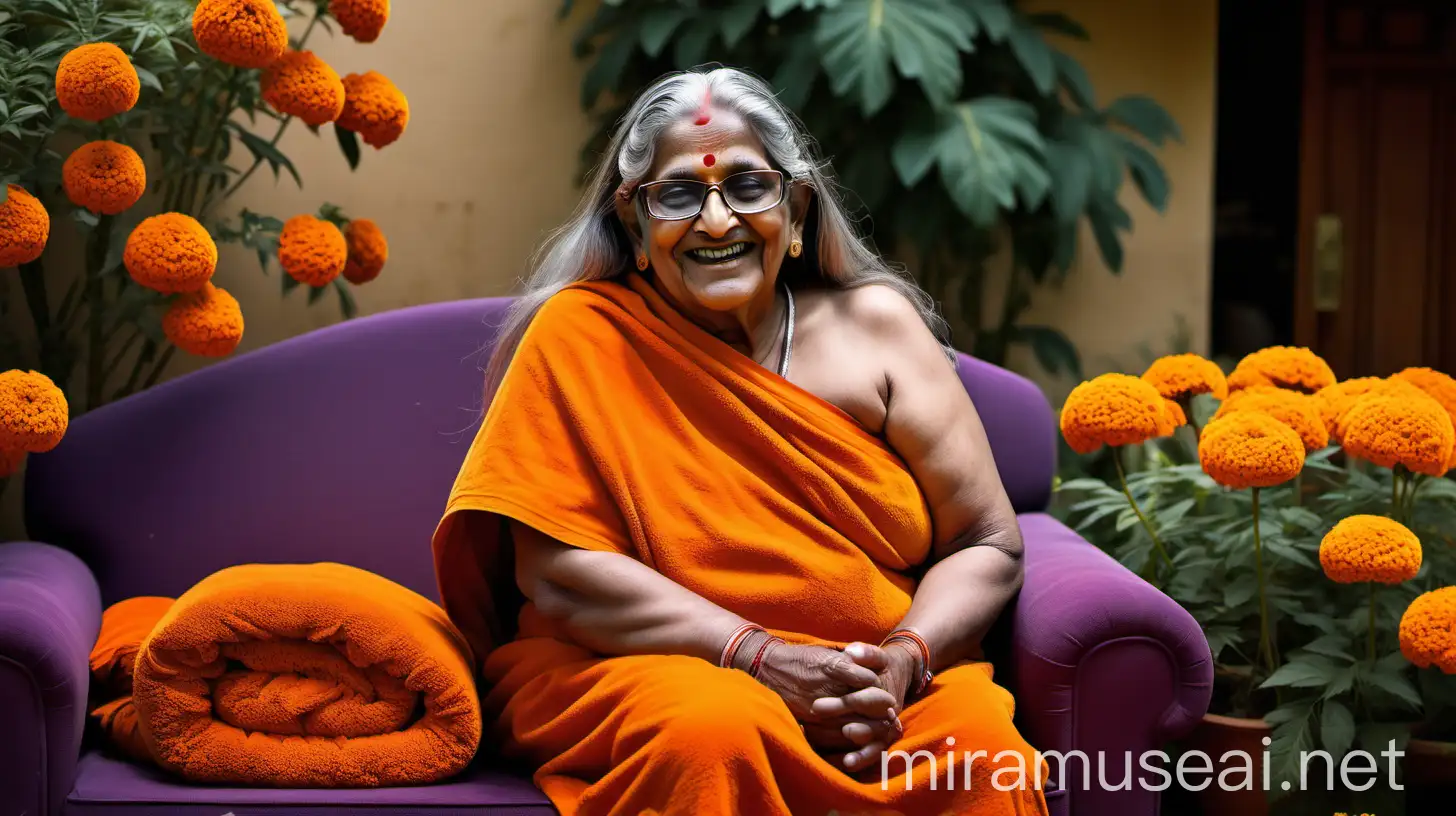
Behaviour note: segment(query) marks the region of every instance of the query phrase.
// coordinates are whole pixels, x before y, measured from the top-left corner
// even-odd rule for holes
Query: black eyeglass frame
[[[693,219],[700,215],[709,195],[716,190],[727,207],[733,212],[739,215],[752,215],[765,212],[783,203],[792,180],[782,171],[774,169],[745,170],[731,175],[715,183],[704,182],[696,179],[664,179],[645,183],[637,186],[633,193],[635,197],[648,188],[670,184],[695,184],[704,188],[697,209],[689,215],[669,217],[660,216],[653,212],[651,202],[645,195],[641,198],[643,205],[650,217],[663,221],[677,221]],[[757,209],[746,211],[734,207],[723,193],[721,187],[735,178],[752,174],[773,174],[779,178],[779,197],[772,203]]]

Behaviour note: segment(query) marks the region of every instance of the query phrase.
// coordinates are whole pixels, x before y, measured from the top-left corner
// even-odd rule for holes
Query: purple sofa
[[[483,750],[472,767],[454,781],[422,787],[367,790],[287,790],[197,786],[105,755],[87,729],[88,659],[105,606],[136,595],[177,595],[214,570],[245,562],[342,562],[371,570],[437,599],[428,541],[480,415],[481,365],[506,299],[488,299],[418,307],[347,322],[215,365],[80,417],[57,451],[30,459],[25,510],[32,542],[0,544],[0,816],[197,816],[303,814],[544,814],[554,812],[523,770],[503,766]],[[1056,450],[1053,414],[1038,388],[1014,374],[962,357],[960,373],[984,418],[1005,484],[1019,511],[1026,545],[1026,585],[989,643],[1001,679],[1017,693],[1019,727],[1041,751],[1109,751],[1108,781],[1122,780],[1123,752],[1155,749],[1187,732],[1205,712],[1212,678],[1208,648],[1200,629],[1184,610],[1043,512],[1048,502]],[[1158,794],[1142,789],[1101,791],[1094,766],[1090,790],[1078,778],[1049,794],[1053,814],[1140,816],[1157,813]]]

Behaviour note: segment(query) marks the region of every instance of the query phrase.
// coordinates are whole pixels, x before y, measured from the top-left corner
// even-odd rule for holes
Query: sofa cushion
[[[230,811],[235,816],[344,816],[357,813],[404,814],[411,816],[456,816],[460,814],[489,814],[493,816],[539,816],[556,813],[544,795],[524,776],[496,768],[478,761],[453,780],[426,786],[362,789],[285,789],[192,785],[178,780],[160,770],[117,759],[92,751],[82,756],[77,771],[77,781],[66,802],[65,816],[109,816],[116,813],[140,816],[223,816]]]

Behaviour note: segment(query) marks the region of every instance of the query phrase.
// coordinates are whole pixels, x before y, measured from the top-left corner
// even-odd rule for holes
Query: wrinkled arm
[[[1122,780],[1124,752],[1132,752],[1134,769],[1143,753],[1161,749],[1167,741],[1186,735],[1207,711],[1212,687],[1212,659],[1202,629],[1186,610],[1070,529],[1044,513],[1020,516],[1024,545],[1025,581],[1015,606],[1010,661],[1022,734],[1039,752],[1079,750],[1091,758],[1091,786],[1083,786],[1081,764],[1071,761],[1065,781],[1054,760],[1050,771],[1069,791],[1073,813],[1091,814],[1155,813],[1157,793],[1136,784],[1132,790],[1106,791],[1097,784],[1097,752],[1105,752],[1108,780]],[[1163,781],[1158,775],[1140,774],[1154,787]],[[1156,766],[1168,769],[1172,764],[1162,760]]]
[[[10,812],[51,816],[58,814],[72,785],[82,739],[87,700],[90,651],[98,635],[102,613],[99,589],[88,567],[74,555],[53,546],[31,542],[0,543],[0,722],[6,723],[6,732],[0,740],[0,791]]]

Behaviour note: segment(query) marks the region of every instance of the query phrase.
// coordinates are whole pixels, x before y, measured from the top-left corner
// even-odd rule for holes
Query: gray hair
[[[632,244],[617,215],[614,198],[623,185],[636,186],[651,168],[658,139],[669,127],[698,110],[705,99],[742,117],[763,143],[772,162],[792,179],[808,186],[813,194],[805,230],[801,268],[831,287],[845,289],[880,283],[900,292],[913,304],[952,362],[956,353],[948,346],[948,327],[929,296],[908,275],[884,261],[860,238],[842,203],[827,161],[816,160],[813,142],[792,112],[778,100],[769,84],[733,67],[671,73],[657,80],[640,95],[620,121],[602,159],[589,177],[582,200],[570,218],[550,235],[533,257],[523,290],[507,311],[486,369],[485,401],[492,399],[533,316],[552,295],[573,283],[622,277],[635,268]]]

